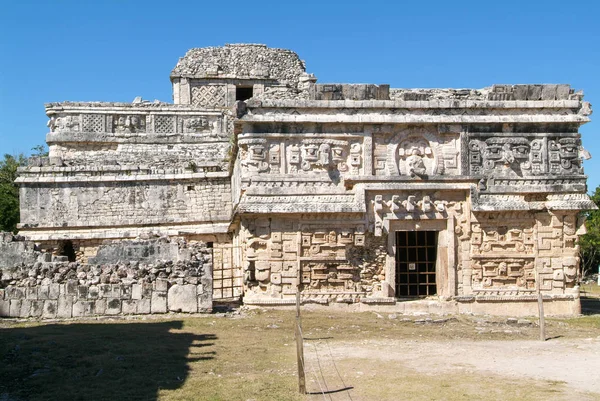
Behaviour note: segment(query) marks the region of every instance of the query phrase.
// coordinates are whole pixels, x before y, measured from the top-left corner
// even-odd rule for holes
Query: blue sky
[[[47,131],[43,103],[57,101],[132,101],[137,95],[150,100],[172,101],[169,74],[179,58],[190,48],[246,42],[293,49],[307,62],[307,70],[315,74],[321,82],[387,83],[394,87],[483,87],[498,83],[569,83],[575,88],[584,90],[586,100],[600,106],[600,1],[577,1],[434,1],[270,1],[179,1],[175,2],[107,0],[51,1],[3,0],[0,11],[0,154],[24,152],[43,142]],[[585,163],[591,190],[600,184],[600,141],[597,134],[599,123],[591,122],[581,128],[584,145],[595,158]]]

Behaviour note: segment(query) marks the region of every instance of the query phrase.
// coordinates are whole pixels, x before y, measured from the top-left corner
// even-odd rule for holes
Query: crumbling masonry
[[[241,298],[248,305],[284,305],[292,303],[298,288],[306,302],[347,305],[356,309],[377,307],[401,312],[419,306],[432,311],[472,312],[522,315],[535,313],[538,290],[543,294],[548,314],[576,314],[580,312],[578,281],[579,262],[576,240],[585,229],[578,213],[595,207],[586,193],[579,126],[589,121],[590,105],[568,85],[497,85],[482,89],[391,89],[388,85],[320,84],[294,52],[246,44],[190,50],[177,64],[171,74],[174,104],[136,100],[132,103],[47,103],[49,158],[33,158],[28,167],[20,169],[21,233],[46,253],[62,254],[76,264],[89,264],[102,253],[103,247],[159,238],[181,248],[201,246],[212,264],[212,294],[215,299]],[[124,275],[156,292],[156,280],[164,280],[162,291],[189,286],[190,306],[159,310],[209,310],[208,277],[203,284],[170,273],[147,279],[149,273],[135,273],[141,264],[117,253],[106,262],[124,270]],[[32,307],[17,310],[14,286],[43,287],[37,270],[28,284],[0,276],[4,309],[8,306],[11,316],[32,314]],[[154,293],[148,293],[151,302],[119,313],[144,313],[152,311]],[[123,285],[88,281],[73,264],[77,285]],[[72,303],[82,295],[71,293]]]

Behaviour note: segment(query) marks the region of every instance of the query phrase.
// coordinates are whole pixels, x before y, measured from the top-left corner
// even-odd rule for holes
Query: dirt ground
[[[85,320],[48,321],[0,319],[0,401],[49,400],[135,400],[288,401],[345,400],[356,401],[441,400],[445,401],[502,400],[535,401],[539,400],[600,401],[600,299],[594,297],[586,305],[586,311],[582,317],[546,319],[546,341],[540,341],[537,319],[482,316],[401,315],[370,312],[351,313],[324,308],[303,307],[302,315],[307,395],[299,395],[294,334],[295,310],[243,309],[207,315],[172,314],[161,316],[102,317]]]
[[[317,393],[312,395],[311,399],[355,400],[366,399],[357,394],[354,388],[324,396],[320,390],[336,390],[351,387],[356,382],[361,382],[362,376],[370,374],[385,375],[385,370],[406,371],[426,375],[455,377],[459,375],[463,377],[474,376],[489,377],[518,382],[527,379],[544,382],[539,385],[561,385],[562,389],[553,399],[600,399],[600,379],[595,380],[590,372],[600,372],[600,336],[595,338],[575,339],[552,339],[544,342],[528,340],[492,341],[474,341],[454,340],[442,341],[420,340],[369,340],[361,342],[336,342],[320,340],[307,344],[307,368],[309,391]],[[318,383],[310,365],[316,363],[326,372]],[[431,399],[442,399],[433,395]],[[381,385],[386,385],[379,377]]]

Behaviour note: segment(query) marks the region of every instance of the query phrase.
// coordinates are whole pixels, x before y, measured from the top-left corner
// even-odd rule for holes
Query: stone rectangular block
[[[151,300],[149,299],[139,299],[141,300],[137,300],[137,313],[140,314],[150,314],[151,312]]]
[[[95,309],[95,313],[99,315],[104,315],[106,311],[106,303],[107,305],[106,299],[98,299],[94,301]]]
[[[56,300],[45,300],[44,303],[42,315],[42,318],[55,318],[57,317],[58,309],[58,301]]]
[[[131,299],[131,292],[132,290],[131,285],[121,285],[120,288],[120,294],[119,298],[124,299]]]
[[[22,300],[21,304],[19,316],[22,317],[27,317],[31,316],[32,304],[32,300],[30,300],[24,299],[26,300]]]
[[[528,85],[528,100],[540,100],[541,98],[542,90],[542,86],[540,85]]]
[[[87,299],[88,295],[88,290],[89,290],[88,286],[83,285],[79,285],[77,288],[77,297],[82,300],[83,300]]]
[[[73,305],[72,297],[65,294],[59,297],[57,302],[58,306],[57,313],[57,317],[62,318],[70,318],[72,317],[72,313]]]
[[[514,99],[517,100],[525,100],[527,99],[528,85],[514,85],[513,90]]]
[[[30,312],[30,316],[32,317],[36,317],[38,318],[42,316],[43,312],[44,304],[44,300],[33,300],[31,301]]]
[[[9,317],[10,315],[10,300],[8,300],[0,299],[0,317]]]
[[[145,299],[150,299],[152,298],[153,290],[153,284],[144,282],[143,284],[142,282],[142,298]]]
[[[135,300],[139,300],[142,299],[142,289],[141,285],[137,284],[132,284],[131,289],[131,299]]]
[[[137,312],[137,300],[125,299],[127,300],[122,300],[122,313],[125,314],[136,314]]]
[[[121,296],[121,284],[112,284],[111,286],[112,292],[111,297],[116,298],[120,298]]]
[[[549,84],[547,84],[542,86],[542,100],[554,100],[556,99],[557,89],[557,85]]]
[[[9,317],[21,317],[21,308],[23,301],[22,299],[10,299],[9,312]]]
[[[68,280],[68,281],[65,285],[65,294],[71,296],[77,296],[78,286],[78,282],[75,280]]]
[[[21,287],[7,286],[5,292],[5,299],[21,299],[25,298],[25,293],[23,288]]]
[[[167,313],[167,293],[159,291],[152,291],[151,300],[151,313]]]
[[[110,284],[103,284],[98,286],[99,288],[99,297],[101,298],[105,298],[112,297],[112,288]]]
[[[569,98],[570,90],[570,85],[566,84],[560,84],[558,85],[557,86],[557,93],[556,91],[557,96],[557,100],[566,100]]]
[[[45,300],[49,299],[49,289],[50,289],[49,285],[42,285],[38,287],[38,299],[43,300]]]
[[[79,300],[78,300],[72,304],[72,317],[81,317],[86,316],[86,307],[88,303],[87,301]]]
[[[180,285],[176,284],[171,287],[168,292],[168,307],[170,311],[181,312],[194,313],[198,311],[197,296],[197,286],[189,284],[187,285]]]
[[[36,286],[34,287],[26,287],[26,299],[31,300],[36,300],[37,298],[38,287]]]
[[[212,291],[209,290],[207,291],[204,285],[201,284],[196,287],[197,289],[197,296],[198,312],[204,313],[208,313],[212,312],[213,296]]]
[[[92,286],[89,286],[87,295],[88,299],[98,299],[99,297],[99,290],[98,286],[94,285],[90,285]]]
[[[110,298],[106,300],[106,307],[105,314],[110,315],[116,315],[121,313],[122,309],[122,303],[120,299],[116,298]]]
[[[60,284],[50,284],[49,287],[48,298],[52,300],[57,300],[59,296],[60,292]]]
[[[160,291],[167,291],[168,289],[168,281],[169,280],[157,278],[155,282],[155,290]]]

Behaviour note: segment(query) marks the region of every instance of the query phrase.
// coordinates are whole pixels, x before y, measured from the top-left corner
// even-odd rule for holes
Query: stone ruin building
[[[524,315],[536,313],[538,290],[544,297],[547,314],[579,314],[579,265],[577,237],[585,231],[579,212],[596,207],[587,195],[579,126],[589,121],[591,106],[568,85],[495,85],[481,89],[396,89],[380,84],[319,84],[294,52],[255,44],[234,44],[189,50],[170,73],[174,103],[150,102],[138,98],[131,103],[69,102],[47,104],[49,158],[32,158],[19,176],[21,211],[20,235],[37,245],[11,238],[5,240],[28,249],[38,269],[1,279],[0,314],[25,315],[64,315],[210,310],[212,301],[238,299],[247,305],[290,305],[299,289],[305,302],[399,311],[462,312]],[[157,257],[166,254],[174,263]]]

